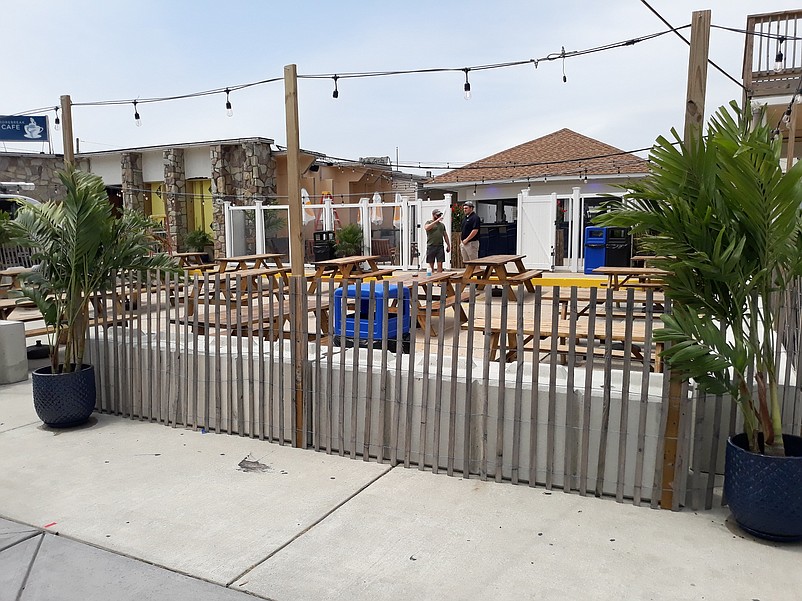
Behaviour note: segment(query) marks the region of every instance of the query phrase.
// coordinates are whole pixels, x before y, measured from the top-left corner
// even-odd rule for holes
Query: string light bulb
[[[338,86],[337,81],[338,83],[339,76],[335,74],[333,77],[334,85],[334,89],[332,93],[332,97],[336,100],[339,96]]]
[[[59,114],[59,107],[55,107],[54,106],[55,110],[54,129],[59,132],[61,128]]]
[[[465,74],[464,92],[464,96],[465,100],[470,100],[472,95],[471,92],[471,86],[468,77],[468,73],[470,69],[464,68],[463,70]]]
[[[791,121],[791,116],[792,110],[790,105],[786,110],[784,114],[782,119],[783,123],[787,126],[789,126]]]
[[[565,72],[565,51],[564,46],[561,47],[562,67],[562,77],[563,83],[567,83],[567,78]]]
[[[783,51],[782,53],[781,46],[785,40],[785,36],[779,36],[777,43],[777,50],[775,58],[775,70],[780,70],[783,68],[784,58]]]
[[[475,183],[473,192],[473,196],[476,196],[477,190],[477,184]]]
[[[137,101],[135,100],[133,101],[134,111],[134,115],[135,123],[137,127],[141,127],[142,123],[141,118],[138,112],[137,105]]]
[[[230,91],[227,87],[225,91],[226,97],[226,101],[225,105],[226,111],[226,115],[229,117],[233,117],[233,110],[232,105],[229,98]]]

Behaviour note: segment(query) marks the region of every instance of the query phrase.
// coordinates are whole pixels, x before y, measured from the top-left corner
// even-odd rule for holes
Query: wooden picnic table
[[[178,319],[179,323],[189,325],[197,335],[212,334],[218,332],[241,336],[260,336],[273,341],[282,337],[289,338],[290,333],[284,330],[285,325],[290,322],[291,301],[287,300],[270,302],[270,299],[263,299],[261,305],[252,302],[248,305],[234,307],[229,310],[221,308],[208,308],[198,312],[197,316],[190,313]],[[319,306],[315,298],[308,298],[307,312],[314,315],[320,313],[321,323],[316,325],[323,334],[329,335],[329,304],[327,299],[321,299]]]
[[[662,281],[659,279],[669,273],[662,269],[651,267],[616,267],[602,266],[594,269],[593,273],[599,275],[603,275],[608,277],[607,286],[613,290],[619,290],[623,287],[638,287],[645,288],[662,289]],[[631,281],[634,277],[637,281]]]
[[[33,271],[32,268],[26,267],[10,267],[0,271],[0,281],[3,277],[7,277],[11,279],[10,286],[11,290],[17,290],[21,289],[21,281],[22,277]]]
[[[512,286],[523,283],[528,291],[534,292],[534,286],[530,279],[542,276],[542,270],[527,270],[523,263],[524,255],[491,255],[476,259],[464,261],[465,269],[462,276],[462,281],[466,284],[477,283],[479,289],[483,289],[485,285],[505,285],[510,286],[509,293],[510,300],[515,301],[517,297]],[[509,264],[513,266],[513,270],[507,269]]]
[[[577,288],[576,294],[577,308],[577,316],[585,316],[590,308],[590,289],[584,288]],[[572,292],[570,288],[560,288],[558,302],[560,306],[560,313],[563,320],[568,318],[570,301]],[[617,305],[627,302],[629,290],[611,290],[609,293],[613,302]],[[665,302],[665,295],[660,291],[653,291],[652,296],[653,309],[657,311],[662,310]],[[645,304],[648,300],[646,291],[632,290],[632,303]],[[608,296],[608,289],[597,290],[596,305],[606,303]],[[554,297],[553,288],[544,287],[542,297],[543,301],[553,301]]]
[[[187,306],[187,315],[192,315],[194,311],[194,299],[201,291],[206,290],[217,299],[226,300],[235,304],[240,299],[249,299],[247,293],[249,284],[251,295],[259,294],[259,279],[279,275],[283,275],[284,269],[274,268],[251,268],[234,271],[220,272],[206,272],[197,279],[201,290],[195,291],[194,284],[188,293]],[[269,292],[270,288],[263,284],[262,292]],[[273,286],[274,293],[283,288],[283,286]],[[219,287],[215,286],[219,278]]]
[[[572,336],[570,321],[560,320],[555,331],[550,321],[541,322],[539,331],[535,330],[533,325],[525,325],[520,332],[523,337],[522,345],[524,349],[532,350],[533,344],[537,344],[537,351],[543,353],[551,353],[551,341],[545,344],[542,342],[553,337],[558,337],[557,353],[568,354],[570,348],[565,342]],[[580,340],[586,340],[591,336],[600,342],[593,353],[603,352],[607,337],[607,324],[596,322],[592,335],[589,329],[587,319],[578,319],[575,324],[574,338],[576,345],[574,349],[577,354],[587,354],[587,343],[578,344]],[[490,335],[490,361],[495,360],[499,350],[501,337],[505,332],[497,320],[492,320],[488,329],[484,320],[478,319],[473,325],[476,330],[484,332],[489,329]],[[632,358],[643,363],[644,359],[641,345],[645,343],[645,323],[633,323],[630,338]],[[506,327],[506,362],[517,360],[518,327]],[[617,323],[612,325],[610,338],[611,342],[627,342],[626,325]],[[656,347],[653,355],[654,371],[659,372],[662,368],[661,354],[663,349],[663,343],[652,340]]]
[[[220,272],[252,268],[275,267],[280,269],[284,268],[282,261],[283,254],[278,253],[263,253],[259,254],[255,254],[227,257],[222,257],[215,260],[219,267]]]
[[[179,267],[186,269],[199,269],[204,270],[215,266],[212,264],[204,263],[205,253],[201,252],[180,252],[178,253],[173,253],[171,256],[178,259]]]
[[[646,255],[636,255],[631,257],[630,262],[636,267],[646,266],[646,263],[651,262],[657,260],[662,260],[670,258],[666,256]]]
[[[426,315],[430,307],[431,317],[443,317],[447,308],[452,308],[456,318],[461,323],[466,323],[468,319],[460,301],[467,299],[467,291],[463,291],[461,300],[457,298],[454,286],[454,272],[437,272],[430,275],[424,275],[417,272],[408,272],[390,278],[390,282],[411,289],[417,284],[419,286],[417,298],[411,298],[411,302],[417,302],[417,323],[422,330],[429,328],[430,336],[437,336],[437,332],[431,323],[427,324]],[[431,305],[427,304],[426,284],[433,284]],[[441,287],[445,283],[445,298],[441,298]]]
[[[34,303],[28,299],[23,297],[16,298],[0,298],[0,320],[4,320],[8,319],[10,313],[12,313],[17,307],[35,307]]]
[[[364,256],[351,256],[315,262],[316,272],[312,275],[308,293],[312,293],[316,290],[318,281],[323,277],[335,277],[339,275],[344,283],[349,280],[362,279],[373,277],[380,280],[393,274],[394,269],[382,269],[378,267],[377,262],[379,255],[366,255]],[[362,268],[362,263],[367,263],[369,267],[368,271]]]

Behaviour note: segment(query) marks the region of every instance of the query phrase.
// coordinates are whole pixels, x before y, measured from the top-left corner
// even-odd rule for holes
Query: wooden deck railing
[[[748,97],[762,97],[793,94],[799,86],[799,79],[802,72],[802,10],[780,12],[752,15],[748,16],[746,30],[751,33],[746,36],[743,72],[744,85],[748,92]],[[781,62],[776,60],[781,53]]]

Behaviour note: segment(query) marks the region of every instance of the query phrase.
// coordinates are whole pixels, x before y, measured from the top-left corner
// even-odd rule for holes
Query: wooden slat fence
[[[411,284],[410,299],[425,298],[425,303],[411,302],[408,334],[393,326],[403,321],[406,289],[384,281],[354,282],[350,299],[333,280],[320,281],[314,294],[293,297],[280,279],[261,277],[257,280],[150,272],[120,275],[118,289],[102,296],[118,326],[94,326],[89,338],[91,360],[97,367],[100,411],[177,427],[250,437],[281,444],[297,444],[315,451],[442,473],[614,498],[618,501],[657,508],[662,492],[668,376],[665,365],[654,371],[657,348],[653,339],[656,315],[671,308],[650,291],[636,301],[631,290],[623,303],[599,288],[579,296],[577,288],[540,288],[533,293],[516,290],[517,302],[508,302],[508,290],[494,298],[491,289],[455,284],[458,299],[465,292],[466,325],[452,314],[432,316],[433,301],[445,307],[446,286]],[[672,507],[711,508],[721,477],[726,436],[736,424],[729,399],[704,397],[686,385],[683,393],[674,482],[667,483],[674,495]],[[783,394],[788,425],[798,432],[802,416],[795,376],[800,354],[795,346],[793,361],[784,361]],[[296,440],[293,362],[296,358],[304,363],[302,440]],[[298,328],[293,311],[296,299],[304,311]],[[417,324],[420,310],[437,335]],[[304,357],[296,357],[293,342],[300,336]],[[364,331],[357,344],[342,332]]]

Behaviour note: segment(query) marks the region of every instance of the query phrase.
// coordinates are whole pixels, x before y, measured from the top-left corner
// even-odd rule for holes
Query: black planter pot
[[[776,541],[793,541],[802,540],[802,438],[791,435],[783,435],[786,457],[772,457],[749,452],[747,436],[742,433],[730,438],[727,442],[724,491],[730,509],[737,523],[746,531],[758,537]]]
[[[48,426],[61,428],[80,425],[87,421],[94,409],[96,398],[95,375],[93,365],[83,365],[80,370],[68,373],[53,374],[50,366],[37,369],[32,372],[32,385],[34,405],[37,415]]]

